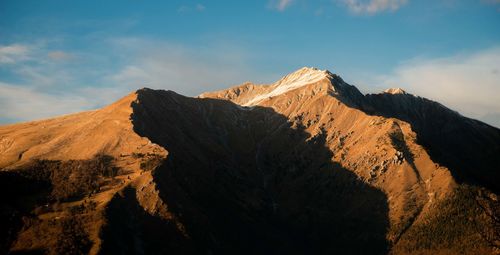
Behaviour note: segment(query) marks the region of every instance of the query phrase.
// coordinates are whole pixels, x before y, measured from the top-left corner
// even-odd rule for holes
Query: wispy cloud
[[[455,110],[467,116],[484,120],[493,125],[500,127],[500,117],[497,121],[492,120],[500,116],[500,71],[500,47],[489,48],[481,51],[441,58],[433,59],[415,59],[407,62],[396,68],[393,73],[381,76],[374,81],[368,82],[379,86],[392,87],[401,87],[411,93],[438,101]]]
[[[275,9],[279,11],[283,11],[287,8],[292,4],[293,0],[270,0],[268,3],[269,6],[273,9]]]
[[[0,77],[0,82],[9,82],[9,78],[15,78],[15,80],[24,84],[29,84],[33,86],[48,86],[60,82],[60,83],[69,81],[64,67],[58,65],[57,60],[70,59],[72,54],[57,50],[51,51],[46,48],[47,44],[44,40],[39,42],[29,43],[20,43],[4,46],[0,46],[0,70],[4,73],[3,77]]]
[[[341,0],[344,5],[352,12],[356,14],[367,14],[371,15],[382,12],[387,11],[395,11],[407,4],[409,0]]]
[[[66,63],[61,63],[61,60],[71,59],[74,54],[59,50],[53,50],[55,45],[51,45],[45,40],[28,43],[21,43],[0,47],[0,57],[5,65],[0,65],[0,70],[3,74],[0,78],[0,110],[0,123],[38,119],[63,114],[95,108],[102,105],[103,93],[98,94],[102,96],[89,94],[82,82],[84,76],[89,75],[88,67],[77,66],[74,70]]]
[[[191,5],[182,5],[177,8],[177,12],[181,13],[185,13],[193,11],[200,12],[202,12],[206,10],[206,6],[202,4],[198,3],[199,4]]]
[[[0,64],[12,64],[17,62],[20,61],[28,59],[27,55],[28,57],[29,50],[27,46],[19,44],[11,44],[13,45],[8,45],[4,46],[0,45]]]

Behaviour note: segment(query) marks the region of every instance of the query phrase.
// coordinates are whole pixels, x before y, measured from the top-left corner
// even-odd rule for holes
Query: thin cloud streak
[[[0,64],[13,64],[19,62],[17,61],[27,60],[28,58],[27,56],[29,52],[29,48],[27,46],[19,44],[14,44],[12,45],[8,45],[4,46],[0,45]]]
[[[342,0],[344,5],[354,14],[367,14],[371,15],[386,11],[395,11],[399,9],[408,3],[408,0]]]
[[[187,13],[193,11],[202,12],[206,10],[206,6],[202,4],[199,3],[193,6],[187,5],[182,5],[177,8],[177,12],[180,13]]]
[[[267,4],[273,9],[275,9],[279,11],[283,11],[289,7],[292,4],[293,0],[272,0]]]

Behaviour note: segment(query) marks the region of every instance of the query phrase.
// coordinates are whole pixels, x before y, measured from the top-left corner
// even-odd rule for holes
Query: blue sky
[[[1,0],[0,8],[0,124],[36,119],[101,107],[141,87],[168,89],[190,96],[235,85],[246,81],[269,83],[303,66],[313,66],[334,72],[366,93],[377,92],[389,87],[401,87],[412,93],[434,99],[466,115],[500,126],[500,0],[317,0],[199,1],[17,1]]]

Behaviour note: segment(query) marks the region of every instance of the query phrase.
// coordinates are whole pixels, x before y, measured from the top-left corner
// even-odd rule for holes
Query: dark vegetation
[[[136,159],[140,159],[140,166],[141,170],[146,171],[151,171],[153,170],[160,165],[161,165],[164,159],[162,156],[156,154],[146,153],[148,154],[140,153],[134,153],[136,152],[132,153],[132,157]]]
[[[104,155],[100,155],[90,160],[49,161],[47,160],[40,160],[36,161],[24,171],[28,175],[33,175],[37,178],[46,176],[46,180],[52,185],[51,197],[56,200],[65,201],[73,199],[78,199],[91,193],[96,192],[103,183],[103,177],[113,177],[117,175],[119,169],[112,165],[112,157]]]
[[[419,222],[406,232],[394,248],[394,253],[402,252],[405,253],[428,253],[431,251],[447,251],[456,254],[462,254],[474,251],[478,254],[485,254],[492,253],[492,249],[497,245],[500,240],[498,234],[498,222],[497,225],[491,223],[500,216],[499,202],[483,196],[487,191],[481,188],[467,185],[461,185],[456,189],[452,195],[434,206],[432,210],[433,214],[427,215],[424,222]],[[496,210],[486,210],[480,206],[480,203],[492,209],[496,207]],[[484,236],[488,236],[489,240]]]
[[[69,218],[62,220],[56,225],[57,227],[55,231],[58,232],[56,244],[54,251],[55,254],[75,254],[82,255],[87,254],[90,249],[92,244],[88,237],[84,228],[85,218],[79,217],[69,217]]]
[[[477,192],[473,193],[475,197],[476,204],[480,209],[481,213],[479,216],[479,220],[476,220],[477,223],[479,221],[485,224],[477,224],[478,231],[484,240],[492,247],[498,251],[500,251],[500,202],[498,196],[494,194],[483,189],[477,189]]]
[[[88,202],[69,208],[62,208],[61,203],[82,199],[90,194],[99,190],[101,186],[106,184],[115,176],[121,173],[119,169],[113,165],[113,158],[106,155],[99,155],[89,160],[72,160],[66,161],[44,160],[35,160],[19,168],[0,172],[0,206],[1,210],[0,253],[6,253],[19,231],[26,231],[33,234],[34,240],[43,240],[43,236],[47,237],[49,243],[59,237],[54,243],[56,254],[79,254],[76,250],[85,251],[89,246],[89,240],[84,238],[85,234],[82,225],[86,218],[81,216],[95,210],[95,204]],[[39,220],[37,216],[45,213],[65,211],[71,216],[55,220]]]
[[[93,220],[92,215],[76,214],[71,211],[69,215],[60,218],[52,219],[41,219],[27,216],[23,217],[23,228],[19,231],[23,233],[23,239],[17,241],[27,243],[22,245],[30,248],[26,248],[13,250],[9,254],[47,254],[51,255],[66,254],[88,254],[92,244],[85,229],[86,225],[91,224]]]
[[[35,160],[18,169],[5,172],[1,172],[0,181],[4,183],[3,189],[7,191],[15,192],[15,196],[35,194],[41,191],[50,191],[50,195],[38,198],[44,198],[49,201],[53,200],[64,201],[80,198],[91,193],[96,191],[103,183],[105,177],[115,177],[118,173],[119,169],[113,166],[113,157],[105,155],[99,155],[94,158],[89,160],[71,160],[67,161],[45,160]]]

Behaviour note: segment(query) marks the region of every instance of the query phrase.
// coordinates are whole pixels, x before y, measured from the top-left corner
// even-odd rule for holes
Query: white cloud
[[[293,0],[272,0],[268,3],[270,7],[279,11],[283,11],[287,8],[292,4]]]
[[[396,68],[392,74],[381,76],[374,83],[379,86],[394,87],[402,87],[410,93],[425,97],[439,102],[467,116],[481,119],[495,125],[491,120],[493,116],[499,116],[500,112],[500,47],[493,48],[467,54],[461,54],[444,58],[430,59],[415,59],[407,62]]]
[[[29,50],[27,46],[18,44],[12,44],[14,45],[10,45],[4,46],[0,45],[0,64],[13,64],[19,61],[25,60],[29,58],[28,57]]]
[[[375,14],[380,12],[389,11],[395,11],[407,4],[409,0],[341,0],[343,4],[347,6],[350,11],[356,14]]]

